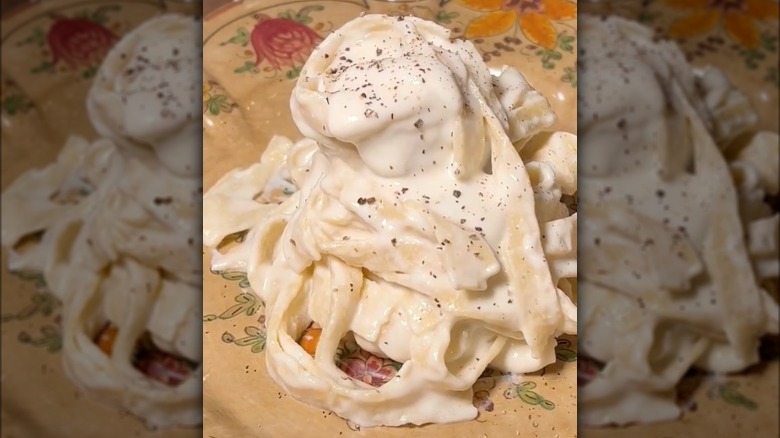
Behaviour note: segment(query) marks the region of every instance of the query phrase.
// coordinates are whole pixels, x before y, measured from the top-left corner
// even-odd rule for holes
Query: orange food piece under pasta
[[[118,327],[110,323],[108,323],[101,331],[98,335],[95,341],[99,348],[109,356],[113,355],[112,354],[113,348],[118,332]]]
[[[310,355],[314,356],[321,335],[322,329],[320,328],[307,328],[301,337],[298,342]]]

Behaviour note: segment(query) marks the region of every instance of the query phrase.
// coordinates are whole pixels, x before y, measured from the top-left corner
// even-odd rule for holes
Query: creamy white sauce
[[[147,21],[119,41],[103,62],[87,99],[87,108],[92,122],[99,134],[115,141],[126,148],[150,148],[160,162],[177,175],[194,177],[201,175],[200,156],[197,146],[201,141],[202,132],[196,118],[201,104],[199,87],[201,50],[198,38],[202,22],[191,17],[167,14]]]

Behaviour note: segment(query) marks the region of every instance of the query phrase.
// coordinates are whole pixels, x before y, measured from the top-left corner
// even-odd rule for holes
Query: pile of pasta
[[[67,376],[90,395],[140,416],[151,426],[198,425],[201,421],[200,396],[201,318],[198,300],[201,277],[197,256],[181,257],[194,252],[194,238],[199,193],[197,181],[173,177],[154,160],[144,161],[123,156],[113,142],[105,139],[89,142],[79,137],[70,137],[56,161],[47,167],[25,173],[2,193],[2,241],[9,251],[9,270],[41,274],[46,284],[46,289],[62,302],[61,328],[63,365]],[[144,337],[150,337],[156,348],[166,351],[167,365],[159,358],[141,357]],[[180,369],[159,370],[140,369],[139,361],[152,366],[172,368],[172,360]]]
[[[472,82],[468,84],[468,97],[479,106],[462,113],[476,118],[470,138],[482,138],[491,160],[490,172],[460,161],[475,160],[478,145],[455,141],[450,163],[441,163],[442,168],[473,168],[471,175],[459,174],[464,180],[483,181],[497,200],[505,193],[525,193],[494,213],[506,215],[500,244],[494,248],[476,230],[436,212],[429,204],[440,200],[403,198],[401,186],[390,188],[365,167],[354,168],[309,137],[295,142],[275,135],[257,163],[225,174],[204,196],[204,245],[212,250],[212,271],[246,272],[252,290],[265,302],[267,334],[265,360],[270,376],[291,396],[364,426],[443,423],[474,419],[478,413],[472,402],[472,386],[488,366],[512,373],[534,372],[555,361],[556,336],[576,333],[576,263],[577,219],[560,199],[576,194],[576,137],[570,133],[540,133],[556,119],[547,102],[515,69],[507,68],[494,78],[487,96]],[[365,350],[403,364],[393,379],[378,388],[349,377],[334,362],[338,346],[349,335]],[[306,92],[319,93],[312,80],[329,67],[318,60],[304,66],[299,84]],[[313,355],[298,343],[299,338],[312,323],[323,329]],[[323,59],[348,31],[343,29],[329,37],[309,59]],[[499,102],[493,92],[501,95],[500,111],[509,117],[503,122],[488,102]]]

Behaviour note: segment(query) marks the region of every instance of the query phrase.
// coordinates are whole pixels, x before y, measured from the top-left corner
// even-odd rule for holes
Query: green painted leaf
[[[761,45],[764,49],[768,51],[773,52],[777,51],[778,36],[768,33],[763,33],[761,36]]]
[[[536,52],[536,54],[540,56],[540,60],[541,60],[543,68],[547,69],[551,69],[555,68],[555,63],[551,61],[558,60],[562,59],[562,55],[560,52],[553,50],[545,50],[543,49]]]
[[[234,103],[229,102],[229,97],[226,95],[216,95],[208,97],[210,98],[205,103],[207,111],[211,114],[216,116],[223,112],[232,112],[233,109],[238,107],[238,105]]]
[[[21,46],[30,44],[35,45],[42,47],[46,44],[46,33],[40,28],[36,28],[32,30],[30,35],[24,39],[17,43],[17,46]]]
[[[293,79],[297,78],[300,74],[302,67],[296,67],[293,69],[288,71],[285,75],[288,79]]]
[[[259,353],[263,351],[265,346],[265,338],[263,338],[262,341],[259,341],[255,343],[252,347],[250,351],[253,353]]]
[[[262,352],[264,348],[266,340],[266,336],[264,332],[262,332],[260,328],[253,326],[248,326],[244,329],[247,336],[234,341],[235,345],[240,346],[251,346],[251,353],[257,353]]]
[[[223,105],[227,99],[227,95],[218,95],[210,98],[207,102],[207,108],[209,112],[213,115],[219,115],[223,109]]]
[[[561,77],[561,81],[570,83],[573,88],[577,88],[577,75],[575,70],[571,67],[567,67],[563,69],[564,73]]]
[[[555,409],[556,405],[551,401],[547,400],[544,400],[540,402],[539,406],[547,410],[551,410]]]
[[[251,345],[257,341],[258,339],[255,337],[243,337],[245,338],[240,338],[235,340],[234,343],[239,346],[244,346]]]
[[[288,19],[293,20],[299,22],[303,24],[309,24],[314,20],[308,15],[312,12],[316,11],[320,11],[324,9],[324,7],[320,5],[313,5],[311,6],[304,7],[296,13],[292,11],[288,11],[289,17]]]
[[[517,385],[519,390],[531,390],[535,388],[536,388],[537,384],[535,382],[527,381],[521,383]]]
[[[228,319],[233,318],[245,312],[246,310],[246,306],[242,304],[238,304],[229,308],[219,315],[219,319]]]
[[[30,72],[33,73],[53,73],[54,71],[54,65],[49,61],[48,60],[44,60],[39,65],[32,68],[31,68]]]
[[[91,79],[96,75],[98,68],[97,66],[91,66],[86,70],[82,73],[82,77],[87,80]]]
[[[259,337],[264,335],[261,330],[257,327],[251,326],[247,326],[245,329],[245,333],[250,336]]]
[[[439,23],[449,24],[452,20],[458,16],[459,14],[456,12],[439,11],[435,18],[435,21]]]
[[[656,12],[652,13],[647,11],[643,11],[638,14],[637,20],[641,23],[648,24],[656,20],[661,14]]]
[[[254,62],[250,61],[246,61],[243,66],[239,67],[234,70],[235,73],[259,73],[259,71],[254,64]]]
[[[560,34],[558,42],[559,47],[566,52],[573,53],[574,49],[573,43],[575,39],[575,37],[568,35]]]
[[[576,351],[566,348],[556,348],[556,359],[561,361],[568,362],[575,362],[577,359],[577,355]]]
[[[241,46],[245,46],[249,43],[250,37],[250,33],[246,29],[242,27],[237,29],[235,35],[224,42],[220,43],[220,46],[223,46],[231,44],[236,44]]]
[[[313,20],[311,17],[304,15],[296,15],[293,20],[304,24],[310,24]]]
[[[237,272],[225,272],[221,274],[223,278],[230,281],[238,281],[244,278],[245,278],[246,274],[245,273]],[[246,300],[241,300],[243,301],[238,301],[241,302],[246,302]]]
[[[29,271],[11,271],[12,274],[15,275],[21,279],[27,281],[34,281],[36,289],[40,290],[45,289],[46,285],[45,280],[41,272]],[[41,295],[47,295],[53,299],[50,293],[41,293]]]
[[[46,344],[48,352],[53,353],[59,352],[62,348],[62,341],[61,337],[56,337],[58,338],[54,338],[49,342]]]
[[[2,321],[5,322],[15,320],[23,320],[28,318],[32,316],[37,312],[39,308],[34,304],[32,304],[27,306],[18,312],[14,314],[6,314],[2,316]]]
[[[218,316],[214,314],[208,314],[203,316],[203,321],[206,322],[210,322],[218,319]]]
[[[35,347],[42,347],[46,348],[48,352],[53,353],[60,351],[62,347],[62,340],[61,331],[57,327],[50,325],[46,325],[40,328],[42,336],[40,337],[35,337],[24,331],[20,332],[18,336],[18,340],[23,343],[29,344]]]
[[[758,408],[758,404],[744,395],[739,390],[739,384],[736,382],[730,382],[719,387],[719,394],[723,400],[730,404],[743,407],[749,410],[755,410]]]
[[[0,321],[5,322],[16,320],[22,320],[27,319],[39,313],[45,316],[50,316],[60,304],[58,300],[52,295],[48,293],[43,293],[39,292],[31,296],[31,303],[26,306],[16,313],[8,313],[1,316]]]
[[[247,293],[239,293],[234,299],[237,303],[236,305],[232,306],[219,315],[219,319],[229,319],[244,314],[247,316],[252,316],[258,312],[262,304],[253,294]]]
[[[518,394],[520,399],[526,403],[533,405],[538,405],[545,399],[533,391],[519,391]]]
[[[765,58],[765,54],[759,49],[744,49],[740,51],[740,53],[747,68],[753,70],[758,68],[760,62]]]

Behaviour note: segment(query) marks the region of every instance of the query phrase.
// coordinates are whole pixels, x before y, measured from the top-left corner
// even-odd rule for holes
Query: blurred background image
[[[639,436],[778,436],[778,136],[778,4],[773,1],[596,1],[580,3],[578,75],[578,127],[581,137],[579,157],[579,212],[583,216],[579,233],[579,387],[578,408],[579,432],[586,437]]]
[[[2,6],[2,236],[2,437],[200,436],[201,410],[200,331],[201,309],[199,247],[201,182],[199,101],[201,4],[188,1],[3,1]]]

